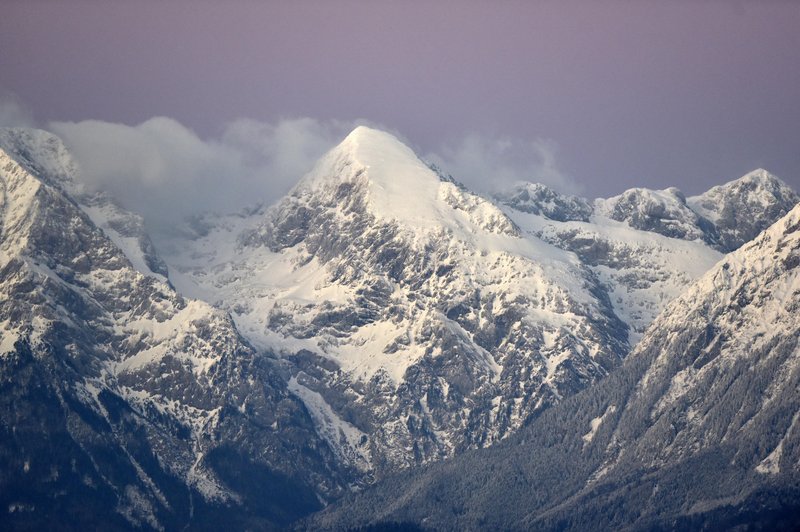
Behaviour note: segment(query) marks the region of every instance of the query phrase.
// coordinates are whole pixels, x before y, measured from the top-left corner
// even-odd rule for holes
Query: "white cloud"
[[[83,179],[92,188],[108,190],[128,208],[142,214],[156,227],[174,223],[186,216],[204,211],[231,212],[256,203],[271,203],[287,192],[296,181],[311,168],[315,160],[342,138],[353,125],[335,122],[322,122],[311,119],[284,120],[272,125],[247,119],[238,120],[228,125],[220,139],[205,140],[173,119],[158,116],[135,126],[91,120],[74,123],[56,122],[49,124],[49,129],[61,137],[80,165]]]
[[[351,130],[355,127],[355,123],[341,122],[323,122],[308,118],[301,118],[270,124],[248,119],[240,119],[230,124],[223,134],[222,143],[240,153],[244,160],[246,166],[257,168],[271,180],[270,189],[276,189],[276,195],[282,195],[307,171],[320,156],[336,144]],[[261,179],[264,175],[256,177]]]
[[[29,110],[23,105],[15,95],[0,88],[0,127],[34,127],[34,121],[33,117]]]
[[[472,189],[485,192],[497,191],[522,181],[537,182],[547,185],[560,192],[569,193],[580,193],[580,186],[561,171],[556,162],[557,147],[554,141],[546,139],[527,140],[509,137],[492,138],[477,134],[469,134],[456,143],[447,144],[425,157],[430,161]]]
[[[313,165],[318,158],[337,143],[356,125],[365,121],[341,122],[301,118],[269,123],[248,119],[240,119],[229,124],[218,139],[204,139],[175,120],[164,117],[156,117],[134,126],[94,120],[50,123],[48,128],[62,138],[80,165],[83,181],[91,187],[110,191],[125,207],[144,215],[153,229],[169,228],[187,216],[207,211],[233,212],[258,203],[272,203],[284,195]],[[424,158],[475,190],[489,193],[522,180],[542,182],[562,192],[576,192],[578,187],[560,171],[555,161],[555,144],[542,140],[527,141],[511,138],[493,139],[473,134],[454,144],[445,145]]]

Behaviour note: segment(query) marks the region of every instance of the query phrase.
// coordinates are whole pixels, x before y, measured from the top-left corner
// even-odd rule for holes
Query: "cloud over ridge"
[[[163,117],[154,117],[135,126],[96,120],[74,122],[51,122],[47,128],[62,138],[81,168],[81,178],[90,188],[110,191],[125,207],[143,215],[154,229],[170,227],[185,217],[208,211],[223,213],[234,212],[255,204],[271,204],[286,194],[325,152],[337,144],[354,127],[366,121],[326,121],[309,118],[286,119],[271,123],[248,119],[238,119],[228,124],[218,138],[204,139],[174,119]],[[471,134],[429,152],[422,157],[476,191],[489,193],[521,181],[539,181],[566,193],[580,189],[559,171],[555,158],[556,151],[554,142],[541,139],[530,141],[508,137],[493,138]]]
[[[218,139],[202,139],[194,132],[171,118],[155,117],[135,126],[92,120],[77,122],[52,122],[47,128],[60,136],[76,158],[81,168],[83,180],[92,188],[108,190],[128,208],[141,213],[155,226],[172,223],[186,216],[205,211],[230,212],[255,203],[272,202],[286,192],[336,140],[346,132],[348,125],[304,118],[280,121],[273,125],[246,119],[231,122]]]
[[[492,137],[472,132],[455,142],[444,144],[435,152],[429,154],[425,157],[474,189],[483,192],[492,192],[504,189],[517,183],[527,181],[545,184],[560,192],[578,194],[583,188],[565,174],[560,168],[557,162],[558,149],[554,140],[539,138],[528,140],[506,136]]]

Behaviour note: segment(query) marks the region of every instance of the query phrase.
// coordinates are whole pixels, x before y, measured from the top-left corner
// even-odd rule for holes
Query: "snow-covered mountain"
[[[634,346],[645,329],[666,304],[682,292],[688,284],[710,268],[725,253],[737,249],[788,212],[800,201],[800,197],[778,178],[763,170],[757,170],[738,179],[714,188],[699,196],[687,198],[676,188],[664,190],[632,189],[612,198],[590,201],[572,196],[561,195],[540,184],[523,184],[497,197],[515,223],[527,233],[578,255],[584,264],[596,275],[608,292],[616,314],[630,326],[629,341]]]
[[[141,219],[115,206],[106,196],[87,193],[72,179],[77,169],[59,140],[42,130],[0,130],[0,396],[0,498],[3,527],[80,527],[87,526],[173,528],[191,523],[193,519],[242,518],[253,523],[285,523],[320,506],[318,497],[335,495],[346,478],[326,443],[316,435],[311,419],[266,355],[255,350],[240,336],[229,316],[204,302],[183,298],[165,280],[166,271],[142,230]]]
[[[462,448],[495,442],[518,428],[531,414],[607,374],[629,349],[625,324],[615,315],[604,289],[576,256],[540,240],[525,237],[515,223],[495,204],[438,175],[392,135],[361,126],[327,154],[287,197],[273,207],[245,216],[208,220],[206,229],[177,253],[167,253],[174,283],[184,292],[210,301],[231,312],[240,330],[257,346],[280,352],[293,367],[292,387],[325,426],[321,431],[365,472],[403,467],[447,456]]]
[[[715,187],[700,195],[687,198],[678,188],[659,190],[633,188],[611,198],[591,201],[574,196],[560,194],[541,184],[523,183],[497,196],[499,202],[520,212],[540,216],[558,226],[555,222],[582,222],[599,221],[606,225],[612,220],[634,229],[689,241],[701,240],[721,252],[726,253],[738,249],[791,210],[800,200],[800,196],[777,177],[762,169],[757,169],[734,181]]]
[[[107,192],[90,190],[73,178],[80,173],[77,166],[60,139],[53,135],[40,130],[17,128],[0,128],[0,146],[10,158],[23,165],[35,176],[66,193],[74,201],[78,203],[81,209],[125,254],[136,270],[146,275],[154,277],[162,281],[166,281],[168,274],[166,265],[156,252],[141,216],[121,208]]]
[[[715,242],[721,251],[731,251],[737,249],[754,238],[787,212],[800,201],[800,196],[779,179],[763,169],[757,169],[738,180],[721,186],[717,186],[698,196],[687,198],[688,205],[700,215],[713,223],[716,234]]]
[[[800,507],[800,351],[800,209],[799,205],[750,243],[733,252],[666,307],[622,366],[604,381],[548,410],[512,439],[485,450],[390,479],[320,515],[313,526],[348,527],[383,522],[399,522],[444,530],[487,529],[563,530],[608,529],[661,530],[727,529],[741,526],[759,529],[796,529]]]
[[[698,217],[692,214],[681,220],[690,230],[666,235],[648,229],[641,223],[613,219],[621,199],[627,197],[622,203],[629,205],[637,199],[643,202],[643,212],[648,210],[647,204],[652,198],[671,197],[668,192],[637,190],[627,192],[616,198],[591,202],[569,198],[561,202],[559,196],[550,190],[548,196],[557,198],[555,203],[579,205],[579,211],[558,209],[554,217],[548,207],[552,202],[548,201],[543,208],[529,202],[520,202],[520,190],[543,189],[542,185],[524,185],[512,193],[498,198],[517,225],[530,237],[544,240],[562,249],[575,253],[599,281],[607,292],[615,313],[630,327],[628,336],[630,345],[634,346],[645,329],[666,304],[720,259],[722,255],[702,240],[702,233],[690,223]]]
[[[448,457],[500,456],[519,441],[533,442],[514,455],[541,485],[536,504],[611,486],[625,475],[686,462],[727,440],[758,456],[754,478],[779,478],[794,459],[795,420],[783,423],[795,372],[791,310],[795,308],[795,229],[791,223],[744,244],[793,208],[800,198],[778,179],[761,170],[687,200],[678,190],[633,189],[613,198],[590,201],[529,183],[491,199],[474,193],[425,163],[392,135],[360,126],[327,154],[280,203],[232,215],[196,217],[179,233],[151,242],[141,218],[75,180],[80,172],[57,137],[38,130],[0,129],[0,467],[0,507],[10,508],[0,521],[11,526],[88,526],[173,528],[234,522],[242,528],[286,525],[351,489],[402,470]],[[720,281],[713,291],[705,280],[654,322],[657,315],[711,268]],[[559,465],[560,481],[545,469],[549,460],[564,460],[563,452],[576,453],[580,471]],[[750,398],[768,401],[731,414],[715,401],[734,403],[751,388]],[[745,372],[749,359],[743,345],[753,346],[764,368]],[[762,437],[755,450],[741,438],[758,432]],[[465,450],[500,445],[487,456]],[[536,525],[563,514],[533,515]],[[619,369],[635,344],[635,354]]]
[[[319,429],[344,461],[370,475],[450,456],[466,448],[488,446],[518,430],[528,418],[604,376],[621,361],[662,308],[722,257],[715,223],[694,211],[680,192],[637,189],[611,199],[593,201],[561,195],[541,185],[527,184],[493,200],[475,194],[425,164],[407,147],[388,134],[360,126],[334,149],[278,205],[224,217],[194,219],[188,239],[162,243],[174,284],[183,292],[231,312],[240,331],[256,346],[282,354],[291,373],[290,388],[310,409]],[[778,207],[763,213],[739,194],[718,194],[751,206],[751,218],[767,224],[788,211],[797,199],[786,186],[769,188]],[[763,183],[781,183],[769,175]],[[720,188],[734,190],[738,181]]]

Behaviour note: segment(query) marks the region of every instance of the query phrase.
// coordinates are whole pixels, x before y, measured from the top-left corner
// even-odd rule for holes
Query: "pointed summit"
[[[380,198],[395,201],[408,196],[409,192],[435,194],[440,182],[439,176],[408,147],[392,134],[364,126],[357,126],[334,151],[347,156],[365,171],[370,182],[374,184],[372,192],[376,195],[392,196],[392,198]]]
[[[776,184],[784,186],[787,186],[781,179],[763,168],[757,168],[738,179],[730,182],[727,185],[750,183],[769,184]]]
[[[353,143],[367,145],[377,145],[382,143],[399,145],[402,149],[411,150],[406,146],[395,136],[388,132],[375,128],[370,127],[363,125],[358,125],[343,140],[342,144],[349,144]]]
[[[474,226],[466,232],[514,233],[513,225],[495,205],[443,178],[416,155],[413,150],[389,133],[360,125],[352,131],[340,144],[325,154],[283,202],[311,201],[338,210],[342,213],[357,211],[368,213],[380,220],[393,221],[412,231],[449,229],[456,233],[464,233],[464,227]]]
[[[405,180],[419,178],[438,181],[438,177],[411,149],[390,133],[364,126],[358,126],[337,146],[330,151],[320,160],[312,174],[317,174],[321,171],[330,170],[327,166],[330,162],[345,159],[364,170],[369,170],[369,176],[371,180],[385,180],[389,174],[396,180],[400,179]]]
[[[780,179],[767,171],[759,168],[736,180],[712,188],[701,195],[688,198],[687,203],[696,212],[715,224],[720,235],[720,242],[723,251],[732,251],[751,240],[770,225],[790,211],[800,200],[800,196]]]
[[[440,217],[436,208],[440,179],[411,149],[391,134],[364,126],[358,126],[339,145],[326,154],[303,180],[298,187],[317,189],[334,185],[341,193],[343,184],[352,193],[363,192],[368,207],[375,215],[406,221],[416,221],[429,224]]]
[[[735,180],[713,187],[701,195],[689,198],[689,203],[704,199],[719,198],[724,196],[729,197],[736,195],[750,196],[749,200],[769,203],[771,199],[790,202],[794,199],[794,204],[799,196],[781,179],[763,168],[758,168]]]

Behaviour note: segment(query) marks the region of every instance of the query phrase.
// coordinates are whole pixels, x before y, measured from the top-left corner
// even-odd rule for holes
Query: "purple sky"
[[[425,2],[421,1],[219,2],[74,2],[4,1],[0,16],[0,88],[13,92],[30,108],[38,122],[92,119],[135,124],[157,115],[170,116],[206,137],[219,135],[226,123],[241,116],[266,121],[306,116],[321,120],[365,118],[401,132],[422,154],[474,132],[489,136],[552,140],[557,145],[558,167],[582,185],[587,196],[610,195],[632,186],[666,187],[674,185],[691,194],[763,166],[800,190],[800,2],[631,2]]]

